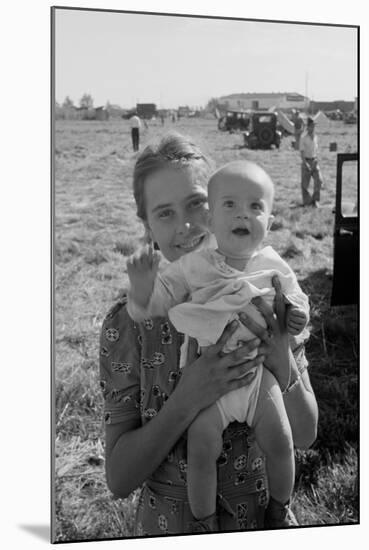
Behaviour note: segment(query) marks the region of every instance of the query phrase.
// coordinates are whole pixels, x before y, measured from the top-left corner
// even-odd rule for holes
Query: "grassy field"
[[[136,155],[132,153],[127,121],[118,120],[106,122],[57,121],[55,133],[55,373],[55,474],[54,485],[55,541],[86,540],[131,536],[139,489],[126,500],[114,499],[105,485],[102,413],[103,404],[98,382],[98,342],[102,319],[126,282],[126,258],[140,242],[142,227],[136,219],[131,189],[132,173]],[[152,124],[142,135],[142,146],[156,136],[173,129],[192,136],[219,165],[230,160],[247,158],[258,162],[270,173],[276,185],[275,218],[268,240],[295,270],[302,287],[310,296],[312,333],[307,349],[312,383],[318,399],[320,414],[318,439],[310,451],[296,453],[298,467],[293,508],[301,525],[352,524],[358,522],[357,466],[357,420],[358,349],[357,312],[355,306],[330,308],[333,260],[333,239],[336,163],[336,152],[329,152],[329,144],[336,141],[338,152],[357,151],[357,127],[331,121],[326,128],[317,127],[320,143],[320,163],[324,179],[320,210],[302,209],[299,185],[300,177],[299,154],[291,148],[291,138],[284,138],[280,150],[252,151],[241,148],[241,135],[218,132],[215,120],[190,119],[163,126]]]

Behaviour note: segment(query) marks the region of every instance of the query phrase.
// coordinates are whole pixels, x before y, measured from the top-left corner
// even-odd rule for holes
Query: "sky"
[[[151,102],[162,108],[174,108],[180,105],[205,106],[210,98],[241,92],[295,92],[305,95],[316,101],[343,100],[353,101],[357,94],[357,29],[353,27],[326,26],[235,20],[79,10],[57,9],[55,17],[55,97],[61,104],[67,95],[77,104],[84,93],[92,94],[95,107],[108,102],[129,108],[140,102]]]

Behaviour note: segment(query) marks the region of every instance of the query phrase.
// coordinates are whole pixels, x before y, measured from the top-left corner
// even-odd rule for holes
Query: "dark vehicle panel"
[[[331,306],[357,304],[359,297],[359,231],[358,208],[358,153],[353,153],[337,154],[336,202],[335,211],[333,281],[331,300]]]

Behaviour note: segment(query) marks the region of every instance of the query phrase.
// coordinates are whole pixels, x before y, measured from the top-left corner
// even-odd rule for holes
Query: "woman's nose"
[[[191,226],[191,223],[188,221],[184,221],[179,225],[178,230],[178,232],[182,234],[183,232],[184,234],[186,233],[190,230]]]

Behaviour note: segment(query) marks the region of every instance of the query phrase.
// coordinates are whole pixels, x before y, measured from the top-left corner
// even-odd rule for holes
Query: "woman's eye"
[[[158,215],[159,219],[166,219],[170,217],[173,213],[173,211],[168,209],[160,211]]]
[[[199,198],[190,202],[189,206],[194,209],[198,208],[202,206],[207,203],[207,200],[204,198]]]

